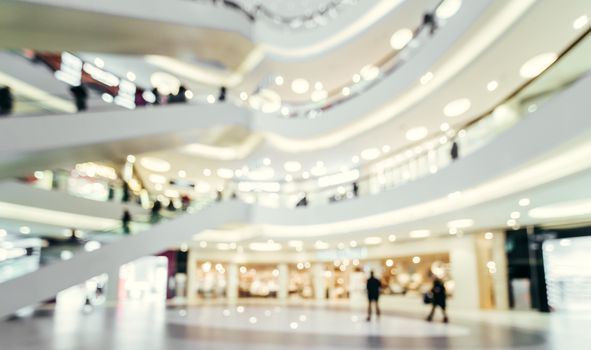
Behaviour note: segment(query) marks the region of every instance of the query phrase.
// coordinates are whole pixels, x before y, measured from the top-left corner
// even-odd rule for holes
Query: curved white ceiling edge
[[[475,59],[490,45],[496,40],[509,28],[534,4],[536,0],[524,0],[517,2],[511,2],[490,22],[475,35],[460,49],[456,50],[454,55],[436,70],[435,77],[429,84],[423,85],[417,84],[414,88],[410,89],[392,103],[365,117],[320,136],[306,139],[297,139],[280,135],[275,131],[269,130],[264,133],[266,138],[275,148],[288,153],[298,153],[333,147],[348,139],[361,134],[397,117],[398,115],[423,99],[461,71],[464,67]],[[422,73],[428,71],[428,67],[416,73]],[[262,121],[260,121],[261,129],[265,129]],[[328,119],[328,112],[323,117]],[[330,123],[335,126],[339,123]],[[289,125],[292,130],[294,125]]]
[[[255,27],[255,42],[261,42],[262,49],[266,54],[282,58],[301,58],[313,56],[332,49],[344,43],[362,32],[394,10],[406,0],[381,0],[366,11],[358,18],[351,23],[347,23],[337,32],[324,37],[312,39],[313,33],[306,33],[306,41],[313,42],[312,44],[301,45],[297,46],[287,46],[286,43],[291,41],[284,39],[284,33],[278,38],[269,34],[269,26],[259,26]],[[359,6],[360,4],[354,5]]]
[[[337,123],[331,123],[337,129],[320,136],[309,138],[295,138],[282,135],[282,131],[298,128],[304,129],[309,132],[310,121],[284,120],[269,123],[269,116],[255,111],[251,111],[251,129],[261,131],[268,145],[282,152],[290,154],[309,152],[330,148],[372,129],[396,117],[433,92],[461,71],[463,67],[475,59],[510,27],[534,4],[537,0],[524,0],[517,2],[511,2],[491,21],[477,33],[460,49],[438,68],[434,79],[427,85],[416,85],[390,104],[359,120],[342,127]],[[233,159],[216,157],[214,152],[208,152],[207,154],[214,156],[212,159],[225,160],[242,160],[246,157],[237,157]],[[206,156],[205,153],[190,153],[194,155]],[[330,117],[331,110],[322,117]],[[429,70],[427,66],[421,73]],[[392,75],[389,79],[394,79],[396,75]],[[481,13],[477,11],[476,16]]]
[[[274,36],[267,33],[273,30],[271,26],[263,24],[252,24],[245,15],[238,11],[226,9],[222,6],[215,6],[205,3],[175,0],[163,1],[126,0],[125,1],[105,0],[92,2],[86,1],[56,0],[23,0],[30,3],[67,8],[83,11],[89,11],[117,16],[129,16],[133,18],[171,23],[194,27],[197,25],[202,27],[238,33],[262,48],[264,53],[280,59],[302,58],[324,52],[344,43],[360,33],[395,9],[406,0],[371,0],[377,4],[362,5],[364,12],[361,17],[353,19],[352,23],[342,23],[337,33],[332,33],[332,27],[320,36],[316,30],[302,34],[281,31]],[[309,44],[290,47],[285,44],[291,40],[285,40],[285,34],[306,38],[295,41],[309,41]],[[170,1],[175,1],[174,7],[170,5]]]

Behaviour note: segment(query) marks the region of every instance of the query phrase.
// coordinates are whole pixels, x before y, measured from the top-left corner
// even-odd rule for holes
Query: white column
[[[278,285],[279,287],[277,296],[279,300],[285,300],[288,298],[289,290],[289,269],[287,263],[280,263],[277,267],[279,273],[278,276]]]
[[[197,280],[197,255],[195,249],[190,248],[188,254],[187,261],[187,265],[186,294],[187,292],[186,298],[189,304],[197,302],[197,289],[196,284]]]
[[[107,273],[108,279],[106,289],[106,301],[109,303],[116,304],[118,301],[119,278],[120,269],[118,266],[117,268],[112,270]]]
[[[314,263],[312,267],[313,283],[314,293],[316,301],[324,301],[326,296],[326,285],[324,273],[324,263]]]
[[[478,263],[475,239],[474,235],[469,235],[456,239],[450,252],[451,275],[455,283],[454,295],[450,300],[450,305],[460,308],[476,310],[480,308],[479,277],[478,270]]]
[[[239,294],[239,269],[238,265],[234,263],[229,263],[226,270],[227,277],[226,290],[226,294],[228,301],[237,301]]]

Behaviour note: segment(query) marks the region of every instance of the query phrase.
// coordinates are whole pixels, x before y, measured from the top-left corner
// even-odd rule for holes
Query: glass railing
[[[288,15],[282,14],[266,5],[262,0],[188,0],[200,3],[209,4],[216,6],[221,6],[232,11],[236,11],[242,14],[253,22],[264,22],[276,26],[280,29],[294,31],[318,28],[327,24],[332,20],[338,17],[339,13],[343,11],[344,7],[357,4],[359,0],[340,0],[318,1],[318,6],[314,9],[306,9],[305,13]]]
[[[82,88],[73,91],[71,96],[50,96],[46,98],[60,98],[58,102],[39,99],[29,99],[21,97],[17,99],[18,105],[14,112],[32,113],[34,115],[45,113],[66,113],[78,111],[96,111],[111,110],[118,107],[131,109],[176,103],[208,104],[219,103],[229,103],[260,111],[266,114],[290,118],[315,118],[337,106],[361,95],[380,83],[413,57],[416,52],[438,31],[445,26],[447,20],[438,19],[435,14],[444,1],[440,1],[434,9],[428,11],[430,20],[423,20],[420,25],[406,35],[394,49],[373,63],[365,66],[346,84],[326,90],[318,91],[319,97],[317,101],[297,102],[271,98],[264,92],[272,89],[277,80],[270,76],[262,80],[253,92],[226,91],[223,87],[196,92],[182,88],[177,92],[164,95],[152,89],[139,86],[125,77],[116,75],[103,68],[100,62],[89,62],[70,52],[55,53],[23,51],[23,56],[35,62],[44,64],[51,70],[57,79],[72,86],[77,86],[81,84]],[[87,99],[90,89],[102,99],[91,106]],[[78,103],[76,96],[80,96],[84,108],[77,108]],[[60,108],[55,108],[56,102],[59,106],[69,102],[70,105]],[[15,91],[14,96],[20,96]]]

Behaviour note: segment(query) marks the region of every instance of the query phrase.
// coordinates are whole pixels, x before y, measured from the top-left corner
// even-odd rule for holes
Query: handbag
[[[432,304],[433,300],[433,296],[432,292],[427,292],[423,293],[423,303],[426,304]]]

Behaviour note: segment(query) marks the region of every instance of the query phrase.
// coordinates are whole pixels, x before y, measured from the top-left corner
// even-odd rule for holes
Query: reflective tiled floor
[[[86,313],[76,310],[63,310],[42,313],[32,317],[0,322],[0,350],[73,349],[79,350],[94,349],[163,349],[261,349],[265,350],[284,349],[527,349],[587,349],[591,341],[588,319],[559,315],[545,316],[548,321],[529,329],[518,324],[527,324],[527,319],[514,323],[510,312],[500,318],[498,314],[475,318],[459,317],[448,324],[426,322],[417,314],[386,311],[378,321],[366,322],[363,312],[340,307],[326,307],[247,303],[234,305],[209,305],[169,308],[152,304],[127,304],[114,308],[98,308]],[[532,323],[539,317],[531,313]]]

